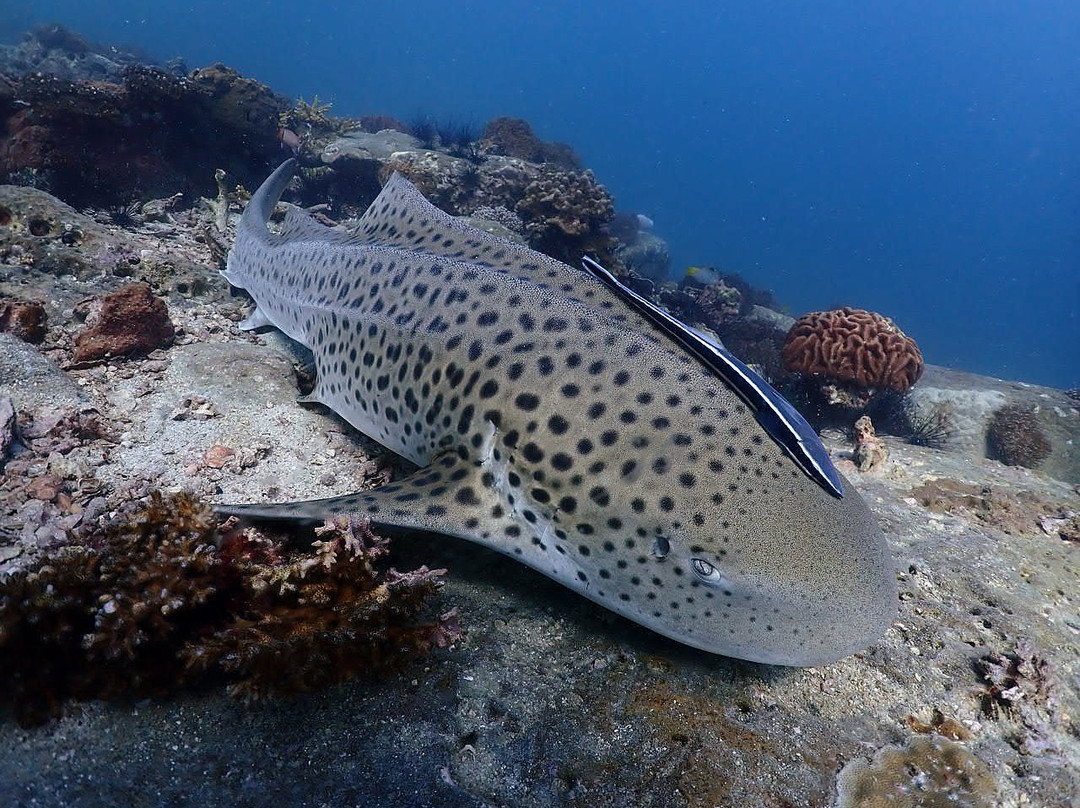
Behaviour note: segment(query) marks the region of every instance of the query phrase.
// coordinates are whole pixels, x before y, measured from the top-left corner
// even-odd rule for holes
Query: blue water
[[[670,244],[675,267],[705,263],[740,272],[755,285],[771,288],[792,313],[849,304],[886,313],[919,342],[928,361],[1007,378],[1067,387],[1080,385],[1080,8],[1076,0],[950,2],[945,0],[874,2],[751,0],[743,2],[436,2],[384,3],[212,2],[35,0],[11,9],[27,21],[59,21],[98,41],[135,43],[162,60],[181,55],[192,67],[221,60],[289,95],[330,99],[337,114],[383,113],[408,119],[420,114],[480,122],[497,115],[525,116],[543,138],[569,142],[614,194],[620,208],[647,213]]]

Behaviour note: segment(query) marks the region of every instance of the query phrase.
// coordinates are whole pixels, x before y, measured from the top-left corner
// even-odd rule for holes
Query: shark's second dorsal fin
[[[350,241],[351,234],[341,230],[337,230],[322,224],[305,211],[295,205],[288,205],[282,229],[277,237],[280,242],[301,241],[314,241],[340,243]]]

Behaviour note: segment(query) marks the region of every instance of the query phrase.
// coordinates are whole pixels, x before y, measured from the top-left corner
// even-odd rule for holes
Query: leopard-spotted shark
[[[768,384],[712,340],[635,295],[593,261],[583,271],[465,224],[432,206],[410,183],[395,174],[351,233],[326,227],[291,207],[279,233],[267,228],[270,215],[297,167],[289,159],[255,192],[242,217],[224,276],[253,297],[257,308],[241,327],[274,326],[313,352],[318,380],[309,400],[324,404],[363,433],[422,467],[406,479],[346,496],[304,502],[218,506],[219,512],[249,518],[317,520],[339,513],[362,514],[377,524],[439,532],[485,545],[522,562],[613,611],[682,643],[719,654],[771,664],[809,666],[829,663],[876,642],[896,614],[895,577],[885,539],[863,499],[835,469],[816,434]]]

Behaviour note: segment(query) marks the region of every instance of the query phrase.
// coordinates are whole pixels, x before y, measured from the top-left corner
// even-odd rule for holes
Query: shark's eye
[[[652,555],[659,560],[665,559],[670,552],[670,542],[665,536],[657,536],[654,541],[651,550]]]
[[[691,561],[691,567],[698,578],[705,583],[711,585],[718,585],[722,583],[723,577],[719,570],[711,563],[702,559],[694,558]]]

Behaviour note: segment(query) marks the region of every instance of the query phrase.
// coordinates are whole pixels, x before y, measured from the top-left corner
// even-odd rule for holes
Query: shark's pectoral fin
[[[238,328],[242,331],[249,331],[268,326],[275,325],[261,308],[256,307],[252,314],[238,324]]]
[[[483,535],[502,513],[494,489],[484,483],[487,478],[477,461],[461,459],[456,453],[447,453],[437,458],[428,466],[403,479],[372,490],[317,500],[269,504],[215,505],[214,510],[219,514],[253,521],[274,520],[317,522],[342,514],[365,516],[376,524],[445,533],[483,542],[488,538]]]

